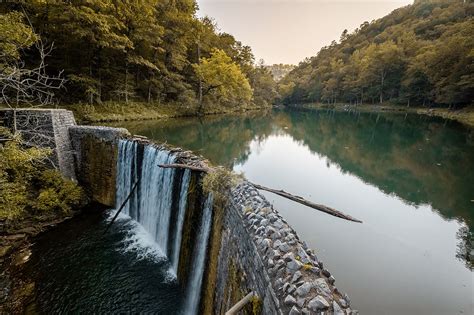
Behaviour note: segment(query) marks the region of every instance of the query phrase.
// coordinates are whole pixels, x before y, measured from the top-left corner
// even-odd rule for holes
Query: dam
[[[194,166],[206,166],[208,162],[204,158],[187,151],[154,142],[140,136],[133,136],[126,129],[75,125],[71,112],[63,110],[18,111],[17,119],[25,130],[39,130],[34,124],[38,121],[51,123],[51,128],[44,128],[53,139],[52,146],[60,170],[67,169],[63,174],[78,181],[85,189],[92,200],[112,209],[117,209],[128,198],[121,212],[140,225],[151,237],[166,260],[167,268],[185,293],[184,304],[179,306],[181,314],[224,314],[249,293],[253,293],[254,297],[242,312],[250,314],[353,314],[358,312],[351,310],[349,297],[336,288],[334,277],[327,268],[278,212],[252,184],[242,178],[227,192],[226,202],[218,202],[212,193],[207,193],[202,189],[203,174],[183,169],[164,169],[158,165],[176,163]],[[9,111],[0,111],[1,115],[8,121]]]

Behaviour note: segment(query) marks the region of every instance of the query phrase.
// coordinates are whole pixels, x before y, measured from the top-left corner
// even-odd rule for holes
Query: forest
[[[111,101],[123,103],[140,102],[158,105],[163,104],[187,105],[200,110],[210,109],[269,107],[276,96],[276,84],[269,70],[261,64],[257,66],[250,47],[243,44],[231,35],[220,31],[212,18],[197,18],[196,13],[198,8],[195,0],[129,0],[119,1],[97,0],[31,0],[0,3],[0,65],[4,89],[2,103],[11,106],[34,105],[40,98],[23,94],[16,84],[6,84],[18,73],[25,78],[41,76],[51,78],[49,82],[56,104],[100,104]],[[40,69],[37,73],[25,72],[24,69]]]
[[[338,42],[334,41],[328,46],[324,47],[314,56],[303,61],[287,76],[279,84],[279,90],[284,104],[323,103],[378,104],[385,103],[398,104],[406,106],[437,106],[461,107],[471,103],[474,95],[474,5],[473,1],[453,0],[415,0],[413,4],[395,10],[385,17],[370,22],[365,22],[353,32],[343,31]]]

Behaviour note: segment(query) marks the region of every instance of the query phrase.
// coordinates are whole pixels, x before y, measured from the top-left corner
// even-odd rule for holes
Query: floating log
[[[301,204],[337,217],[347,220],[359,223],[362,223],[362,221],[345,214],[335,209],[319,204],[314,203],[303,198],[299,196],[293,195],[289,193],[282,190],[277,190],[266,187],[256,184],[250,183],[257,189],[267,191],[296,202]]]
[[[104,234],[107,233],[107,232],[111,226],[115,221],[120,213],[131,197],[135,190],[138,185],[140,178],[135,182],[135,183],[132,189],[127,197],[122,204],[119,209],[116,213],[111,222],[109,223],[104,232]]]
[[[258,190],[262,190],[276,194],[280,196],[301,204],[306,206],[339,218],[358,223],[362,223],[362,221],[355,218],[349,215],[347,215],[337,210],[323,205],[317,204],[307,200],[302,197],[291,194],[282,190],[277,190],[253,183],[249,181],[248,182],[252,185]],[[209,173],[213,171],[213,168],[204,167],[200,167],[183,164],[160,164],[159,167],[164,168],[178,168],[187,169],[200,172]]]

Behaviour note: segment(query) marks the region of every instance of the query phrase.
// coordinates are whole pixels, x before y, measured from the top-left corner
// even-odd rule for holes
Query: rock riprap
[[[342,294],[335,286],[335,279],[318,259],[314,251],[307,246],[305,242],[301,241],[296,233],[265,198],[247,181],[243,181],[232,190],[232,202],[241,209],[245,227],[248,233],[252,235],[258,251],[269,275],[273,290],[280,301],[281,313],[294,315],[299,314],[359,314],[350,308],[350,302],[346,294]]]

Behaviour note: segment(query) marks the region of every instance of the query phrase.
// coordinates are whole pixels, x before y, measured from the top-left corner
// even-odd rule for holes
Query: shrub
[[[3,128],[0,128],[0,138],[9,139],[2,144],[0,142],[0,220],[7,220],[11,221],[18,220],[28,215],[36,215],[46,212],[44,211],[67,213],[71,211],[72,207],[79,205],[82,199],[82,190],[73,182],[63,178],[59,172],[55,170],[48,169],[47,159],[51,153],[51,149],[31,148],[26,148],[21,145],[21,138],[14,136]]]

